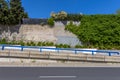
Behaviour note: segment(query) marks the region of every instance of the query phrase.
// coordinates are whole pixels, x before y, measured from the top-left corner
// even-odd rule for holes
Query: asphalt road
[[[47,67],[42,68],[38,67],[18,67],[20,68],[14,67],[5,67],[7,68],[3,67],[5,68],[0,68],[0,80],[120,80],[120,68],[97,68],[99,67],[93,68],[95,67],[87,68],[70,68],[64,67],[66,68],[62,67],[64,68]]]

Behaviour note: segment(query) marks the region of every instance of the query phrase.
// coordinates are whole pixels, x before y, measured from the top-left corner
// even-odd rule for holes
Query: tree
[[[116,14],[119,14],[120,16],[120,10],[119,8],[116,12]]]
[[[0,24],[5,25],[13,25],[17,24],[21,22],[22,18],[27,18],[28,17],[27,13],[24,12],[24,8],[22,7],[21,0],[0,0]]]
[[[63,19],[67,18],[67,13],[65,11],[61,11],[57,13],[53,13],[52,11],[51,16],[51,17],[56,20],[65,20]]]
[[[0,0],[0,6],[1,4],[0,13],[0,23],[3,24],[7,24],[8,20],[8,6],[6,1],[4,0]]]
[[[54,19],[57,19],[57,14],[53,12],[52,12],[50,16]]]
[[[60,11],[58,14],[58,19],[64,20],[67,16],[67,13],[64,11]]]
[[[10,12],[11,16],[9,16],[13,18],[13,22],[15,22],[12,24],[16,24],[17,22],[17,24],[21,22],[22,18],[24,18],[29,17],[26,15],[28,14],[24,12],[24,8],[22,6],[21,0],[11,0],[10,3]]]
[[[62,20],[60,21],[66,20],[71,21],[69,20],[76,21],[80,21],[83,15],[82,13],[76,14],[70,14],[64,11],[61,11],[57,13],[52,12],[51,15],[51,17],[55,20]]]

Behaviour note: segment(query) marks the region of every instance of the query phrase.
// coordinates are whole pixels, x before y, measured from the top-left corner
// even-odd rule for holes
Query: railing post
[[[23,46],[21,46],[21,51],[23,51]]]
[[[94,51],[92,51],[92,55],[94,55]]]
[[[4,45],[2,45],[2,50],[4,50]]]
[[[109,52],[109,56],[111,56],[111,52]]]
[[[117,55],[119,55],[119,52],[117,52]]]
[[[40,52],[42,52],[42,49],[40,47]]]
[[[77,50],[75,50],[75,54],[77,54]]]

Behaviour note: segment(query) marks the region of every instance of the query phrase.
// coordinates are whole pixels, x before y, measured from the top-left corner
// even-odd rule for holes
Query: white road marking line
[[[76,78],[78,76],[41,76],[38,78]]]

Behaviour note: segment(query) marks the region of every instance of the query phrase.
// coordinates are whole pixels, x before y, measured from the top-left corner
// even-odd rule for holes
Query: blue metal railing
[[[92,54],[93,55],[96,53],[104,53],[102,54],[106,53],[110,56],[112,56],[112,54],[116,54],[119,55],[119,52],[115,51],[99,50],[90,50],[78,49],[64,48],[49,48],[37,46],[23,46],[9,45],[3,44],[1,45],[0,45],[2,50],[3,50],[7,47],[11,48],[15,49],[13,48],[18,48],[22,51],[24,51],[25,48],[33,49],[37,49],[41,52],[43,52],[45,50],[52,51],[52,50],[57,52],[60,53],[60,51],[71,51],[75,53],[73,54],[77,54],[79,52],[85,52],[83,53],[87,52],[86,53],[88,52]]]

